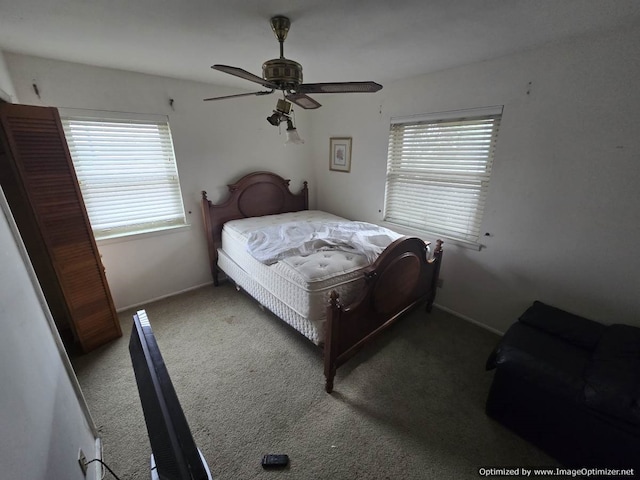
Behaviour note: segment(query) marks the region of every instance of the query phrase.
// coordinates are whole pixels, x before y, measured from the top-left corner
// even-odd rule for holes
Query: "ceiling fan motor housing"
[[[283,90],[290,90],[294,89],[303,82],[302,67],[298,62],[284,58],[267,60],[262,66],[264,79],[276,85]]]

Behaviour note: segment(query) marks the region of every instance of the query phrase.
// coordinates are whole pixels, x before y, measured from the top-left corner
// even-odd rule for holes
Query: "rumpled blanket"
[[[318,251],[327,250],[339,250],[364,255],[371,264],[385,248],[402,235],[383,227],[365,222],[291,222],[282,224],[265,227],[252,232],[249,236],[247,244],[247,251],[260,262],[269,265],[291,256],[306,256]]]

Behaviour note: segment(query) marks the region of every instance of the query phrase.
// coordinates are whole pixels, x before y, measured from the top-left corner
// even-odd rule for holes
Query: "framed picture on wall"
[[[351,137],[345,138],[332,137],[330,140],[330,170],[344,172],[350,172],[351,164],[351,157],[352,139]]]

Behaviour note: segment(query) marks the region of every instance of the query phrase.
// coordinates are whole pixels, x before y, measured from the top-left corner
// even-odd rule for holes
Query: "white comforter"
[[[380,226],[364,222],[293,222],[283,224],[264,227],[253,232],[248,236],[247,249],[250,254],[259,261],[268,265],[293,255],[305,256],[320,250],[339,250],[364,255],[370,263],[390,244],[402,235]]]

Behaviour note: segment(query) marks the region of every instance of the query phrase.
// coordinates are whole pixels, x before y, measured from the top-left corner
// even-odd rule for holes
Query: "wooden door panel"
[[[55,272],[57,284],[62,293],[76,337],[82,349],[87,351],[121,335],[120,324],[116,313],[77,181],[58,114],[56,109],[50,108],[7,104],[1,106],[0,119],[11,159],[14,163],[13,168],[22,185],[21,189],[25,192],[22,202],[27,205],[41,238],[24,243],[40,242],[44,244],[42,248],[32,248],[34,256],[46,254]],[[32,235],[34,228],[25,227],[24,231]],[[43,261],[35,261],[34,266]]]

